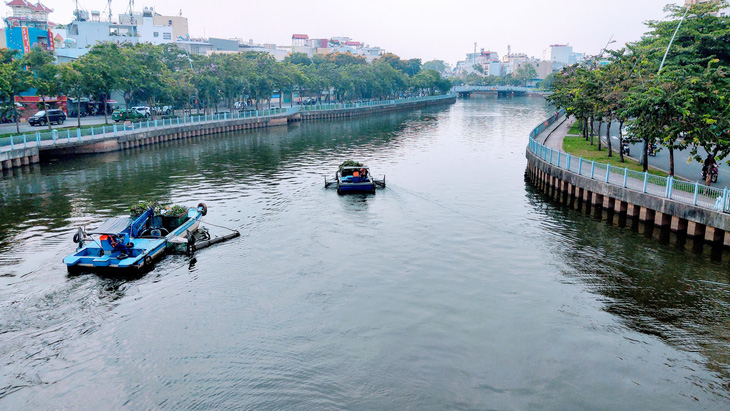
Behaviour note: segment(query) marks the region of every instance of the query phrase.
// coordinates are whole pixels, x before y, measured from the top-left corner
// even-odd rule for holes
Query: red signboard
[[[55,52],[55,45],[54,36],[51,30],[49,28],[48,30],[48,38],[49,50]]]
[[[25,25],[21,28],[22,30],[22,35],[23,47],[24,53],[29,53],[30,51],[30,43],[28,29]]]

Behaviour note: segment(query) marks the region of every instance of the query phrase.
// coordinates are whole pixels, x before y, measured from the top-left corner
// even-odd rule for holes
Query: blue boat
[[[368,167],[351,161],[347,161],[340,166],[337,172],[334,180],[328,180],[325,177],[325,187],[329,187],[336,186],[338,194],[359,193],[375,193],[376,188],[385,188],[385,177],[381,180],[377,180],[372,176]]]
[[[77,251],[63,259],[70,273],[88,271],[112,271],[116,273],[132,273],[149,270],[153,263],[164,255],[167,249],[177,243],[194,241],[193,233],[198,229],[201,218],[207,214],[207,207],[202,203],[195,208],[191,208],[177,222],[163,224],[163,215],[156,215],[152,207],[134,219],[127,217],[114,217],[107,220],[99,227],[88,233],[81,228],[74,236],[74,242],[78,243]]]

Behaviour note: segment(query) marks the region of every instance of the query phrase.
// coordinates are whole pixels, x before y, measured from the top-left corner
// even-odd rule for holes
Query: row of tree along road
[[[672,5],[665,8],[670,18],[664,21],[652,21],[647,23],[650,30],[640,41],[628,44],[619,51],[608,51],[584,64],[567,67],[555,76],[552,95],[547,98],[581,121],[583,136],[593,144],[594,123],[611,122],[618,122],[622,131],[626,125],[627,133],[619,132],[619,145],[626,139],[633,143],[643,143],[643,164],[646,171],[649,148],[654,145],[668,150],[670,159],[670,175],[674,175],[674,151],[689,150],[690,158],[700,162],[704,161],[700,147],[711,159],[721,160],[730,155],[730,86],[727,73],[730,68],[730,18],[716,16],[718,9],[727,5],[723,2],[692,5],[689,9]],[[606,126],[607,157],[614,155]],[[600,151],[602,142],[598,137],[597,142]],[[618,150],[619,155],[623,162],[623,153]]]
[[[18,122],[16,96],[33,88],[41,99],[51,96],[65,95],[79,102],[83,98],[95,98],[107,108],[107,99],[113,91],[121,91],[128,107],[140,102],[151,107],[164,104],[190,110],[194,107],[217,111],[221,103],[233,108],[236,102],[251,102],[257,108],[262,104],[270,103],[272,94],[279,94],[279,106],[287,93],[293,102],[295,92],[303,102],[307,97],[321,102],[384,99],[416,94],[431,94],[448,91],[452,84],[429,66],[439,66],[431,61],[423,65],[420,59],[403,60],[392,54],[387,54],[369,63],[365,58],[347,53],[336,53],[310,58],[304,53],[292,53],[281,63],[268,53],[252,52],[203,56],[189,55],[174,45],[128,44],[103,43],[95,46],[78,60],[63,64],[55,64],[53,54],[38,47],[20,58],[15,51],[0,48],[0,100],[4,109],[12,112],[17,125]],[[104,111],[106,123],[110,114]]]

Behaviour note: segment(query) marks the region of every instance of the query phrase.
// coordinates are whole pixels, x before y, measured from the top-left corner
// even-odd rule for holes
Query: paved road
[[[20,123],[20,134],[29,133],[35,133],[37,130],[42,132],[48,130],[47,126],[31,126],[26,122]],[[104,124],[104,115],[100,116],[96,116],[82,117],[81,122],[82,125],[99,125]],[[9,133],[16,134],[16,126],[13,122],[9,124],[0,124],[0,134],[4,134]],[[52,128],[60,128],[75,127],[77,124],[77,118],[68,117],[62,126],[52,125]],[[111,119],[111,115],[110,113],[109,118],[110,123],[114,123]]]
[[[675,159],[675,175],[682,177],[693,182],[698,181],[704,184],[701,178],[701,174],[702,164],[693,161],[686,163],[689,156],[689,149],[682,151],[675,151],[674,155]],[[665,148],[659,151],[655,157],[649,157],[649,164],[658,168],[668,171],[670,167],[669,154],[668,150]],[[730,187],[730,167],[722,161],[719,165],[718,182],[711,185],[714,187]],[[612,145],[615,150],[618,146],[618,124],[613,123],[609,134],[612,136]],[[643,144],[631,144],[631,157],[640,160],[639,158],[643,149]],[[605,143],[605,124],[600,133]],[[706,153],[703,149],[699,149],[699,152],[703,158],[706,157]]]

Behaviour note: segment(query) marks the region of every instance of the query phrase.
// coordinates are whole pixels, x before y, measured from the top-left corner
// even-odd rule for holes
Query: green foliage
[[[170,207],[165,209],[164,212],[165,215],[175,216],[179,216],[188,212],[188,207],[187,207],[180,205],[174,205]]]
[[[432,60],[422,64],[422,70],[433,70],[439,72],[437,73],[442,73],[446,71],[447,67],[445,62],[441,60]]]
[[[190,55],[173,45],[127,44],[102,43],[94,46],[88,53],[75,62],[61,69],[58,78],[63,93],[73,97],[85,95],[104,101],[114,89],[122,91],[127,105],[143,104],[151,106],[158,104],[172,104],[179,108],[190,107],[191,102],[198,101],[203,109],[215,108],[224,101],[231,107],[235,101],[249,101],[260,107],[266,104],[273,94],[291,95],[297,90],[302,97],[313,96],[326,102],[332,100],[386,99],[409,93],[434,92],[447,92],[451,84],[437,70],[423,70],[420,59],[401,60],[398,56],[388,54],[370,63],[362,56],[355,56],[350,53],[334,53],[326,55],[316,55],[311,59],[302,53],[293,53],[280,63],[269,53],[251,52],[230,54]],[[6,75],[0,81],[0,93],[6,93]]]
[[[131,217],[138,217],[146,211],[152,208],[154,213],[157,214],[161,213],[163,209],[159,202],[151,200],[142,201],[130,206],[129,211]]]
[[[347,160],[340,164],[339,169],[340,170],[341,170],[345,167],[361,167],[364,165],[360,163],[352,160]]]
[[[640,41],[628,45],[625,49],[610,52],[608,65],[595,65],[601,56],[591,59],[593,63],[589,65],[567,67],[555,76],[552,82],[554,92],[548,99],[583,121],[590,117],[627,123],[631,130],[630,141],[648,144],[658,143],[669,150],[670,158],[670,174],[674,171],[674,151],[689,148],[692,158],[698,161],[704,161],[698,154],[700,147],[719,160],[730,156],[730,78],[728,74],[730,67],[730,19],[713,16],[722,3],[705,3],[691,6],[685,19],[679,24],[687,9],[677,6],[667,6],[671,20],[649,22],[650,31]],[[660,72],[661,62],[668,48],[667,58]],[[676,30],[677,36],[669,48],[670,40]],[[648,164],[648,159],[644,153],[644,165]]]

